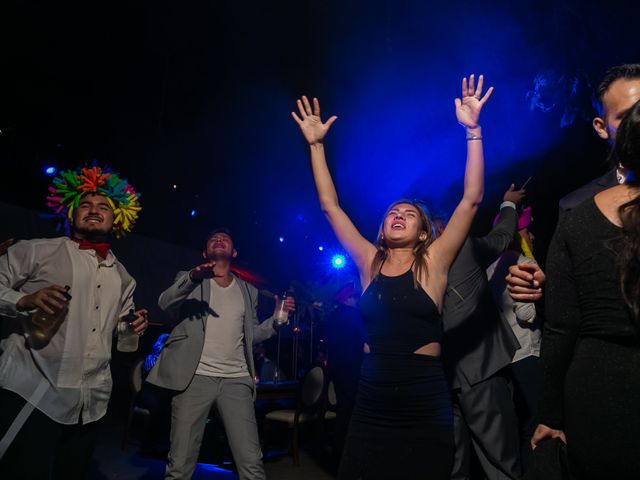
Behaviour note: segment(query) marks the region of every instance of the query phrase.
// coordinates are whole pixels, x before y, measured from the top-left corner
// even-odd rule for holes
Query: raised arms
[[[429,249],[429,261],[431,266],[440,273],[446,274],[458,251],[467,237],[471,224],[483,197],[484,185],[484,165],[481,129],[479,123],[480,112],[493,91],[493,86],[482,97],[483,81],[483,75],[479,76],[477,89],[475,85],[475,77],[471,74],[468,83],[466,77],[462,81],[462,97],[455,99],[456,115],[458,122],[466,128],[467,142],[467,158],[464,182],[464,194],[442,234],[432,245]]]
[[[375,247],[363,237],[339,205],[337,193],[330,173],[328,168],[324,151],[323,141],[329,129],[337,117],[332,115],[325,123],[321,122],[319,101],[313,98],[313,110],[307,98],[303,96],[297,103],[299,115],[294,112],[292,114],[310,148],[312,170],[321,209],[331,225],[340,243],[347,251],[356,264],[360,273],[361,281],[364,289],[369,284],[370,278],[369,268],[376,251]]]

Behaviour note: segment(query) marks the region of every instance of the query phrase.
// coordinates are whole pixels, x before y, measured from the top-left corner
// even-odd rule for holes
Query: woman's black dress
[[[544,330],[541,357],[544,379],[539,415],[541,424],[565,431],[572,474],[579,479],[640,479],[640,340],[637,328],[623,300],[617,254],[622,229],[610,223],[591,199],[564,215],[556,231],[549,252],[547,264],[548,281],[546,308],[548,318]]]
[[[441,363],[438,358],[412,353],[429,342],[440,342],[442,335],[441,319],[435,304],[420,286],[414,287],[412,269],[398,277],[387,277],[379,273],[361,297],[359,304],[366,327],[368,343],[371,353],[364,356],[356,403],[350,425],[338,478],[370,480],[375,479],[449,479],[454,453],[452,402]]]

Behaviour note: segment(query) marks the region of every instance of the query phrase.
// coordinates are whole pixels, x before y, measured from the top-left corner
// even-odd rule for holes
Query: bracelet
[[[477,136],[473,135],[471,136],[467,136],[466,139],[467,141],[482,140],[483,137],[481,136]]]

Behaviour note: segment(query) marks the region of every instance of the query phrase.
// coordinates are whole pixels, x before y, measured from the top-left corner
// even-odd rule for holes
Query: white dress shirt
[[[110,251],[105,260],[100,261],[94,250],[80,250],[77,243],[66,237],[21,241],[9,248],[8,253],[0,258],[0,315],[4,315],[0,340],[0,387],[15,392],[55,421],[63,424],[88,423],[100,419],[106,412],[112,385],[110,362],[113,333],[119,318],[133,308],[133,296],[135,281]],[[23,323],[30,313],[16,311],[16,304],[20,298],[53,284],[70,287],[71,299],[66,317],[47,345],[38,349],[28,347],[24,334]]]
[[[537,263],[533,260],[512,250],[508,250],[486,270],[492,292],[502,318],[510,325],[521,346],[515,353],[511,363],[514,363],[530,356],[540,357],[541,331],[541,326],[536,314],[535,302],[517,302],[512,299],[506,287],[506,282],[505,278],[511,265],[527,263]]]

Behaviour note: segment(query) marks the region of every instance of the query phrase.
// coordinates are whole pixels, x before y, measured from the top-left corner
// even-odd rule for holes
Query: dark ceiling
[[[274,282],[317,277],[327,269],[329,255],[340,250],[318,209],[304,145],[289,116],[295,97],[304,93],[320,96],[326,111],[340,115],[328,148],[344,206],[367,236],[373,235],[384,206],[400,194],[434,192],[430,199],[445,209],[459,193],[463,154],[462,134],[452,117],[452,99],[458,92],[458,78],[480,68],[496,82],[495,109],[487,114],[488,147],[487,212],[480,216],[483,221],[493,216],[496,202],[510,181],[520,182],[532,174],[531,201],[537,209],[542,250],[554,226],[557,198],[603,171],[606,148],[591,135],[587,91],[609,65],[638,61],[637,30],[638,7],[573,1],[459,2],[445,6],[433,2],[388,0],[361,2],[330,1],[70,2],[10,1],[3,2],[0,92],[0,152],[3,170],[0,200],[42,210],[48,179],[41,171],[46,164],[68,169],[95,159],[122,172],[142,194],[143,210],[137,233],[198,249],[208,228],[226,224],[236,233],[240,254],[249,267]],[[553,92],[536,91],[535,76],[555,82]],[[424,152],[432,152],[430,167],[410,162]],[[568,79],[577,78],[578,92],[564,91]],[[453,164],[444,154],[457,158]],[[413,121],[423,114],[423,123]]]

